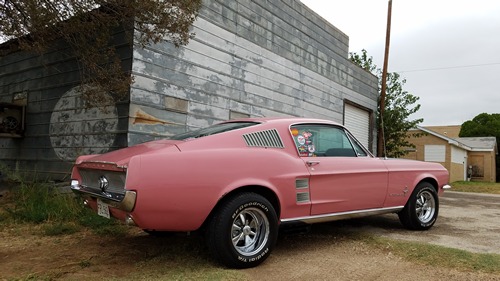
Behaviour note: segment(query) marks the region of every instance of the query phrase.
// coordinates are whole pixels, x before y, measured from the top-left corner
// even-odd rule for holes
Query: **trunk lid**
[[[160,153],[172,150],[173,151],[180,151],[176,144],[183,142],[184,141],[172,140],[159,140],[144,143],[98,155],[88,155],[79,157],[76,162],[79,167],[86,168],[105,168],[105,166],[114,166],[122,169],[126,169],[131,158],[137,155],[143,155],[153,153]]]

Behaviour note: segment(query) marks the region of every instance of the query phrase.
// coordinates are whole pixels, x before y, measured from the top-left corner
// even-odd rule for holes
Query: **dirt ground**
[[[403,239],[437,244],[482,253],[500,253],[500,196],[479,195],[450,192],[441,198],[441,208],[437,223],[431,230],[423,232],[414,232],[403,229],[399,223],[396,215],[389,215],[317,225],[308,234],[280,237],[276,248],[268,260],[258,267],[240,271],[242,277],[237,280],[496,280],[500,280],[500,275],[496,275],[440,268],[411,263],[391,253],[390,249],[376,251],[362,240],[349,238],[357,233],[371,233],[395,239]],[[36,235],[36,229],[14,227],[0,229],[0,280],[27,279],[42,276],[50,276],[55,279],[68,280],[93,280],[130,278],[138,269],[137,265],[148,255],[153,255],[157,249],[168,250],[170,245],[188,241],[195,249],[200,238],[195,236],[183,237],[152,237],[133,227],[125,237],[101,237],[90,232],[81,232],[71,235],[52,237]],[[167,263],[166,267],[173,267],[172,263]],[[161,279],[160,275],[152,279]],[[203,259],[210,260],[206,255]],[[193,257],[199,253],[193,253]]]

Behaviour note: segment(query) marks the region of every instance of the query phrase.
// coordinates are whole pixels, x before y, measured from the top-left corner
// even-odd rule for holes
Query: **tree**
[[[12,40],[11,47],[32,52],[43,53],[56,40],[64,40],[70,47],[81,69],[82,84],[91,85],[86,89],[101,89],[85,91],[84,97],[90,106],[109,104],[112,100],[105,100],[109,95],[99,94],[103,92],[111,93],[113,100],[119,100],[126,96],[132,79],[129,73],[124,72],[115,47],[110,44],[113,30],[117,28],[125,28],[128,32],[130,42],[134,38],[138,44],[145,46],[150,43],[156,43],[165,39],[177,46],[185,45],[193,35],[190,31],[190,27],[197,16],[202,0],[0,0],[0,38],[7,40]]]
[[[377,113],[377,123],[379,130],[383,129],[385,141],[385,156],[390,157],[399,157],[404,156],[407,152],[406,148],[415,146],[408,141],[408,131],[414,128],[419,124],[423,122],[422,118],[410,121],[409,117],[420,109],[420,104],[418,104],[419,97],[405,91],[402,89],[407,80],[403,78],[398,74],[399,73],[387,73],[387,81],[385,107],[384,113],[381,119],[380,114],[380,104]],[[373,63],[373,59],[367,55],[367,51],[363,49],[361,55],[354,53],[350,53],[350,60],[365,70],[370,72],[377,76],[379,81],[379,93],[381,88],[381,70]],[[420,136],[416,132],[414,136]]]
[[[472,120],[469,120],[463,123],[459,135],[461,137],[480,137],[495,136],[497,139],[497,143],[500,138],[500,114],[495,114],[481,113],[473,118]]]
[[[494,136],[498,145],[500,138],[500,114],[492,114],[482,113],[467,121],[462,124],[459,134],[460,137],[489,137]],[[500,180],[500,155],[496,154],[496,181],[499,182]]]

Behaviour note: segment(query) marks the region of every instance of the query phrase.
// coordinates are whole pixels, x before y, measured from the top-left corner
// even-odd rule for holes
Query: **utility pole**
[[[379,110],[380,116],[378,132],[377,141],[377,157],[386,157],[385,145],[384,126],[384,122],[383,117],[385,110],[385,106],[386,86],[388,62],[389,54],[390,38],[391,22],[392,0],[389,0],[388,3],[387,28],[386,33],[386,39],[384,60],[383,67],[381,82],[381,91],[379,105]]]

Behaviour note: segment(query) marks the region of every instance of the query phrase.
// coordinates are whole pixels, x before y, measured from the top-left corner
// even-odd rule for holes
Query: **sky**
[[[402,89],[419,97],[420,110],[408,118],[413,119],[424,118],[423,126],[446,125],[459,125],[481,113],[500,113],[500,1],[480,0],[392,0],[392,12],[388,72],[398,72],[406,81]],[[383,66],[387,24],[388,0],[300,0],[306,5],[348,36],[349,36],[349,52],[361,53],[362,48],[367,50],[367,54],[373,57],[374,62],[380,70]]]

